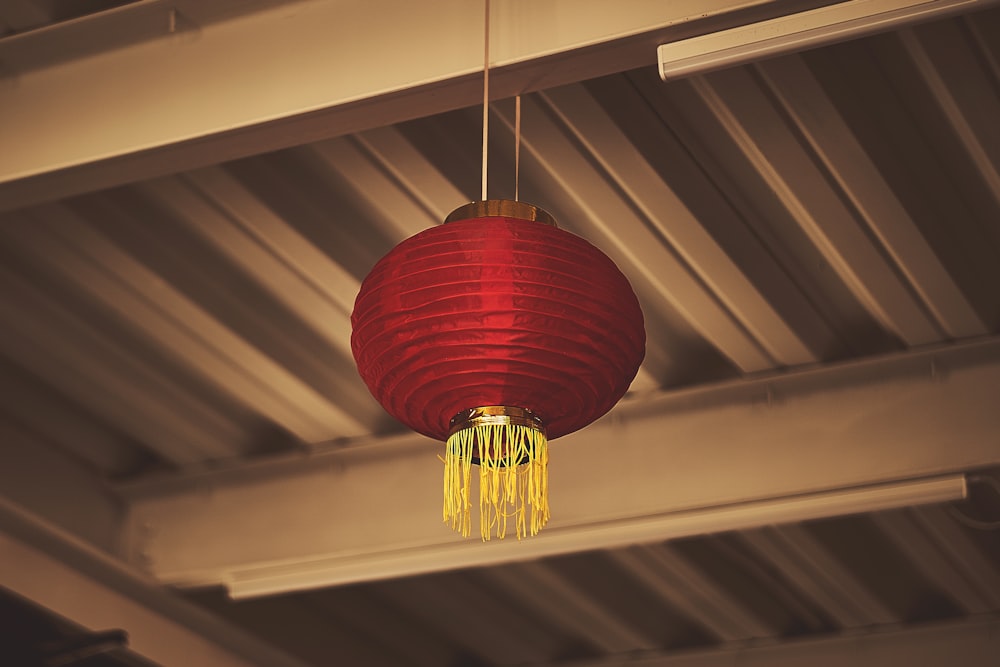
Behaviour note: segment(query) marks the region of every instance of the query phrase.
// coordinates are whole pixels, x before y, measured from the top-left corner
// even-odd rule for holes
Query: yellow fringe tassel
[[[518,538],[536,535],[549,519],[547,479],[548,450],[546,434],[536,429],[516,424],[480,424],[455,432],[447,441],[445,458],[443,519],[466,538],[471,532],[470,488],[474,453],[479,455],[480,528],[483,541],[489,541],[494,533],[500,540],[506,536],[510,521]]]

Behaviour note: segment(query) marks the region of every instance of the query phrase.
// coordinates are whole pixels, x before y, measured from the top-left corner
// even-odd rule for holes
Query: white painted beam
[[[326,289],[317,289],[317,282],[286,260],[286,254],[275,251],[254,232],[255,220],[240,212],[251,211],[281,225],[286,235],[297,234],[293,227],[270,211],[251,193],[220,169],[212,168],[197,172],[191,177],[157,179],[137,185],[137,189],[187,227],[283,304],[325,342],[345,355],[350,356],[350,313],[354,305],[349,296],[358,292],[360,283],[341,269],[341,281],[333,283]],[[206,173],[216,176],[218,181],[231,188],[229,193],[213,191],[211,185],[206,187],[199,183],[197,175]],[[250,369],[260,363],[248,360],[243,364]],[[226,197],[234,191],[240,192],[234,197]],[[339,298],[330,298],[337,293]]]
[[[731,70],[708,77],[696,77],[691,80],[692,87],[738,149],[779,199],[787,214],[791,216],[855,297],[883,328],[894,333],[910,347],[942,341],[946,337],[913,295],[910,285],[900,277],[896,269],[869,240],[867,231],[837,190],[830,187],[828,177],[783,118],[779,111],[747,70]]]
[[[909,57],[920,72],[930,90],[941,113],[947,120],[953,134],[980,176],[995,202],[1000,203],[1000,171],[998,150],[995,142],[991,138],[995,120],[1000,112],[1000,100],[996,94],[986,94],[971,96],[961,89],[968,87],[968,83],[955,81],[951,72],[960,71],[967,76],[973,76],[971,68],[977,66],[972,56],[957,62],[958,69],[948,69],[948,63],[941,62],[940,54],[952,57],[957,45],[964,43],[966,36],[959,29],[944,30],[935,34],[933,39],[914,30],[900,31],[900,40]]]
[[[177,363],[186,365],[191,372],[222,388],[307,443],[360,434],[365,428],[352,416],[269,357],[181,291],[168,285],[153,271],[67,209],[54,205],[45,207],[47,217],[38,216],[34,229],[8,230],[11,237],[56,271],[64,272],[94,298],[119,313],[124,320],[162,345]],[[176,207],[190,206],[185,210],[205,228],[213,228],[213,222],[225,219],[187,187],[179,187],[176,181],[164,181],[143,185],[143,189]],[[215,431],[200,438],[203,450],[219,458],[238,455],[239,430],[221,417],[213,419]],[[345,322],[342,333],[349,336],[349,325]],[[188,203],[192,200],[202,205],[196,209]],[[38,234],[36,229],[45,230],[49,235]],[[176,421],[170,414],[167,421]]]
[[[27,508],[37,515],[105,551],[114,552],[120,547],[119,540],[125,509],[96,474],[77,459],[60,452],[45,438],[9,419],[4,419],[0,424],[0,501],[14,503]],[[6,564],[0,559],[0,586],[4,585]],[[61,419],[63,415],[54,411],[49,419]],[[17,392],[12,392],[7,396],[15,396]]]
[[[418,656],[426,667],[459,663],[473,664],[516,665],[524,664],[540,655],[547,655],[543,648],[555,634],[548,626],[531,622],[529,615],[512,613],[518,600],[509,590],[501,594],[493,587],[456,573],[445,580],[437,578],[408,578],[374,590],[370,587],[360,587],[356,590],[379,605],[378,618],[384,618],[386,608],[402,615],[400,627],[407,626],[423,638],[405,648],[403,654],[410,658]],[[446,654],[435,660],[429,659],[443,647],[450,647]],[[424,644],[431,644],[429,653],[419,649]],[[385,625],[385,620],[376,620],[376,628]],[[337,591],[337,598],[347,591]]]
[[[540,95],[593,160],[667,242],[686,269],[677,270],[695,275],[708,294],[691,300],[690,310],[702,317],[713,309],[701,301],[720,302],[733,314],[741,328],[748,332],[780,366],[790,366],[818,362],[818,358],[780,316],[681,200],[582,85],[559,87]],[[735,346],[719,344],[720,331],[705,334],[742,368],[747,363],[731,353]],[[669,276],[666,281],[675,291],[682,282]],[[667,262],[660,261],[655,264],[657,272],[665,271]],[[712,319],[706,318],[705,326],[711,326]]]
[[[296,303],[297,299],[290,298],[287,282],[296,282],[291,276],[271,287],[275,296],[286,301],[307,321],[318,316],[314,313],[306,314],[312,308],[318,309],[324,318],[334,320],[336,325],[326,323],[325,327],[347,327],[339,334],[329,334],[332,339],[346,332],[348,355],[350,331],[349,319],[360,284],[344,267],[336,263],[312,241],[274,211],[255,194],[223,168],[212,167],[183,174],[183,181],[227,215],[232,226],[241,228],[244,233],[280,261],[305,284],[294,287],[311,291],[341,313],[334,312],[312,300]],[[221,252],[229,253],[234,260],[249,266],[250,262],[238,252],[248,249],[244,240],[233,242],[234,232],[224,233],[220,230],[207,229],[200,232],[212,241]],[[317,322],[314,326],[320,333],[326,329]],[[186,222],[191,221],[181,212],[180,218]],[[346,322],[338,322],[342,317]],[[252,254],[259,252],[251,249]]]
[[[149,571],[161,581],[178,584],[226,583],[241,594],[254,594],[529,559],[552,554],[665,540],[676,537],[953,499],[964,494],[964,478],[952,474],[1000,463],[995,434],[1000,428],[995,398],[1000,381],[1000,338],[676,393],[624,403],[597,424],[553,443],[550,470],[552,521],[537,539],[484,543],[459,538],[440,523],[440,444],[419,436],[405,437],[232,470],[118,488],[130,501],[130,559],[144,553]]]
[[[578,642],[597,647],[604,654],[620,654],[635,650],[652,650],[658,645],[657,641],[609,610],[544,562],[533,562],[505,568],[497,568],[487,571],[486,576],[497,583],[499,589],[508,592],[527,607],[538,611],[542,617]]]
[[[965,480],[963,475],[947,475],[918,480],[865,486],[849,489],[774,497],[752,501],[704,506],[693,509],[611,518],[595,518],[549,530],[543,540],[533,539],[528,547],[510,542],[497,545],[480,544],[469,548],[448,539],[432,545],[408,545],[383,548],[360,559],[344,558],[340,554],[317,559],[299,559],[289,563],[269,563],[239,571],[225,581],[234,597],[239,598],[310,589],[362,580],[385,578],[448,569],[525,560],[592,549],[649,543],[680,537],[753,528],[766,525],[800,521],[960,499],[965,496]],[[622,493],[624,489],[614,489],[611,493]]]
[[[307,147],[321,163],[345,185],[350,197],[360,209],[368,213],[372,222],[385,238],[398,242],[443,221],[444,216],[431,215],[426,206],[426,198],[417,190],[400,183],[393,156],[388,157],[377,153],[369,140],[362,134],[320,142]],[[374,131],[382,136],[389,135],[405,141],[395,128],[387,127]],[[458,191],[452,202],[461,202],[465,199]],[[431,177],[447,183],[434,169]],[[354,290],[352,296],[358,293]]]
[[[646,68],[623,76],[607,77],[585,83],[583,87],[589,91],[648,162],[666,183],[686,184],[676,190],[713,241],[726,253],[728,264],[747,277],[756,291],[766,296],[766,305],[761,305],[758,298],[747,298],[734,274],[712,279],[728,308],[748,324],[755,336],[771,315],[761,308],[772,309],[784,322],[785,334],[771,332],[762,340],[779,361],[805,357],[779,350],[791,334],[822,360],[847,357],[844,340],[820,312],[830,306],[808,298],[809,287],[789,278],[788,273],[797,263],[781,257],[782,248],[766,241],[773,215],[782,215],[773,201],[762,202],[750,194],[757,189],[747,187],[758,179],[749,165],[732,169],[742,162],[722,140],[725,132],[709,129],[707,136],[693,130],[706,121],[704,108],[685,111],[693,92],[688,85],[665,85]],[[678,243],[704,268],[706,246],[698,242],[698,236],[677,235]],[[654,206],[663,223],[663,239],[681,214],[677,209],[664,217],[661,201]],[[670,322],[671,334],[683,338],[683,332]],[[668,349],[683,349],[684,345],[674,342]],[[665,334],[653,332],[654,340]]]
[[[946,556],[953,566],[957,568],[986,602],[989,609],[1000,609],[1000,571],[970,535],[955,519],[951,513],[941,508],[924,508],[912,514],[922,531]],[[971,487],[977,483],[977,476],[970,476],[969,481]]]
[[[207,406],[151,367],[148,361],[112,342],[101,328],[70,310],[10,267],[0,267],[0,286],[5,297],[0,302],[0,317],[7,323],[0,331],[4,353],[49,385],[59,388],[86,409],[157,452],[166,460],[179,465],[196,464],[208,455],[221,458],[230,457],[236,452],[240,432],[227,417]],[[24,253],[41,253],[40,257],[52,262],[56,256],[68,258],[58,248],[77,254],[82,248],[42,241],[48,230],[37,218],[34,225],[21,224],[25,220],[14,220],[15,224],[0,225],[0,235],[4,242]],[[186,411],[189,419],[178,420],[162,399],[164,391]],[[74,221],[63,208],[54,205],[51,211],[59,229]],[[88,278],[96,280],[105,267],[95,264]]]
[[[51,386],[33,377],[13,360],[0,358],[0,396],[4,396],[4,409],[8,415],[16,415],[18,423],[25,433],[30,433],[41,443],[57,443],[60,450],[70,455],[78,466],[88,465],[111,478],[141,467],[146,453],[140,448],[129,444],[124,436],[112,425],[87,412],[63,394],[56,393]],[[34,474],[42,476],[47,468],[40,462]],[[10,454],[21,453],[11,447]],[[16,422],[8,421],[8,425],[13,427]],[[28,446],[30,452],[38,447]]]
[[[745,640],[757,637],[769,637],[779,634],[779,630],[760,618],[671,546],[667,544],[657,544],[610,551],[610,556],[633,576],[639,580],[648,591],[707,629],[724,642]]]
[[[765,84],[831,177],[915,291],[919,294],[938,324],[948,336],[956,339],[984,335],[988,330],[906,210],[858,139],[801,57],[790,56],[759,63],[757,70]],[[992,172],[977,163],[985,177]]]
[[[659,652],[612,658],[557,663],[562,667],[733,667],[798,667],[804,665],[811,667],[880,667],[899,665],[910,667],[939,667],[943,665],[961,665],[965,667],[993,667],[1000,652],[1000,614],[990,614],[956,622],[927,624],[902,628],[896,626],[860,633],[849,633],[827,638],[741,644],[705,651],[681,652]],[[538,663],[531,667],[545,667]]]
[[[457,205],[467,199],[404,135],[394,128],[387,127],[374,129],[357,135],[355,140],[368,152],[370,159],[394,179],[408,196],[432,216],[430,224],[440,224]],[[431,225],[420,225],[420,219],[411,217],[411,227],[406,237],[416,233]]]
[[[112,558],[4,499],[0,497],[0,562],[3,566],[0,585],[90,630],[124,629],[129,635],[129,649],[159,664],[198,667],[306,667],[302,663],[167,592],[155,583],[139,575]]]
[[[952,550],[944,543],[936,541],[932,535],[927,533],[911,512],[901,510],[879,514],[874,519],[875,525],[908,559],[925,578],[938,590],[954,601],[967,614],[981,614],[996,610],[989,591],[980,589],[962,567],[963,563],[954,559]]]
[[[892,624],[900,621],[862,582],[827,549],[801,526],[792,525],[777,527],[765,527],[741,533],[740,539],[761,557],[772,564],[795,588],[841,627],[850,628]]]
[[[571,221],[560,218],[560,224],[590,240],[603,249],[622,269],[643,301],[658,310],[665,309],[679,314],[685,324],[707,340],[742,372],[757,372],[774,368],[777,364],[742,323],[733,315],[673,248],[662,243],[657,235],[635,211],[635,203],[629,198],[623,197],[607,178],[577,146],[578,139],[554,121],[547,111],[547,97],[537,100],[530,97],[522,101],[525,117],[531,119],[522,137],[523,171],[542,193],[538,200],[558,203],[560,208],[576,207],[580,214]],[[515,123],[512,112],[499,110],[500,119],[512,130]]]
[[[307,0],[291,3],[262,3],[264,10],[218,19],[212,2],[177,0],[171,3],[143,2],[134,12],[136,35],[149,31],[150,12],[162,5],[162,33],[136,43],[121,45],[121,33],[130,34],[129,9],[74,22],[71,39],[58,27],[0,40],[0,60],[13,75],[2,82],[0,180],[0,209],[286,147],[476,103],[481,87],[478,74],[483,64],[483,4],[464,0]],[[498,96],[570,82],[653,63],[659,41],[782,14],[798,4],[765,0],[686,0],[631,3],[628,11],[610,11],[601,0],[511,0],[493,3],[491,22],[491,67],[509,67],[496,75],[493,87]],[[56,63],[52,56],[82,41],[97,45],[104,39],[119,47]],[[172,6],[181,18],[171,33],[168,9]]]

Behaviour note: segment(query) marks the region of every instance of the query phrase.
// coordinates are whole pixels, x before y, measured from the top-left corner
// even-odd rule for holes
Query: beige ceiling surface
[[[1000,333],[1000,13],[992,9],[665,84],[652,66],[531,93],[523,101],[519,196],[549,210],[563,227],[588,239],[613,258],[633,283],[646,316],[646,360],[628,398],[981,338]],[[375,261],[403,238],[440,221],[452,209],[478,196],[481,110],[468,108],[1,213],[0,218],[0,420],[5,430],[4,455],[34,445],[81,463],[115,488],[402,432],[369,396],[352,366],[349,317],[359,284]],[[767,528],[231,603],[213,590],[188,595],[310,664],[419,665],[625,664],[615,661],[835,634],[852,629],[971,618],[1000,611],[1000,547],[996,532],[978,530],[944,507],[931,507]],[[492,104],[490,196],[514,196],[513,101]],[[987,483],[973,495],[984,515],[992,509]]]

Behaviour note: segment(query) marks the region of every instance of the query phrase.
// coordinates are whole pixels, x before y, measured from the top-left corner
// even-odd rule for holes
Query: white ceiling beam
[[[203,461],[207,455],[220,458],[230,457],[239,450],[240,432],[230,420],[196,399],[177,384],[157,371],[148,361],[112,342],[104,328],[86,320],[9,268],[4,266],[0,271],[0,281],[5,297],[0,303],[0,316],[8,323],[0,332],[6,355],[50,385],[59,387],[75,401],[171,462],[180,465],[196,464]],[[61,252],[66,246],[41,241],[47,230],[35,219],[32,226],[17,223],[2,226],[3,241],[25,253],[39,253],[49,262],[57,256],[68,260]],[[162,391],[186,410],[188,418],[180,421],[164,401]],[[54,205],[51,212],[58,223],[69,224],[72,219],[70,211]],[[95,279],[102,271],[96,270],[88,275]],[[80,250],[72,246],[72,253]]]
[[[196,178],[185,177],[155,179],[135,187],[227,259],[284,305],[331,347],[349,356],[351,328],[349,318],[352,306],[350,295],[356,293],[361,285],[344,270],[343,293],[337,298],[332,298],[334,283],[329,290],[316,288],[316,281],[309,280],[281,253],[275,252],[252,231],[253,221],[239,214],[243,209],[259,213],[267,209],[246,188],[234,199],[218,194],[210,187],[201,187]],[[200,171],[227,176],[221,168],[211,168]],[[271,217],[287,227],[286,223],[272,213]],[[228,184],[239,186],[230,179]]]
[[[454,657],[452,638],[460,646],[470,648],[475,655],[480,646],[480,634],[467,631],[465,625],[456,625],[452,619],[467,616],[470,609],[483,610],[481,618],[485,624],[496,617],[489,614],[490,608],[499,604],[494,597],[485,592],[472,600],[463,595],[466,589],[461,586],[438,586],[424,579],[410,579],[407,583],[417,586],[418,591],[412,594],[405,585],[384,587],[377,591],[370,587],[342,588],[332,595],[314,596],[312,602],[322,615],[322,620],[328,626],[324,633],[328,635],[331,624],[363,641],[377,644],[380,650],[394,658],[393,667],[437,667],[447,664]],[[439,599],[457,611],[453,614],[437,612]],[[274,600],[270,600],[261,607],[266,615],[271,608]],[[527,621],[518,628],[512,628],[511,632],[523,632],[524,627],[531,627]],[[499,648],[510,647],[511,642],[504,642]],[[342,655],[338,658],[343,665],[345,659]],[[384,631],[391,626],[392,632]]]
[[[913,513],[913,517],[927,536],[963,574],[977,592],[983,598],[990,609],[1000,609],[1000,572],[992,561],[970,535],[946,508],[929,507]],[[976,476],[970,476],[969,481],[971,486],[977,483]]]
[[[538,648],[551,635],[528,619],[527,615],[513,614],[509,601],[512,591],[506,591],[500,596],[487,587],[457,573],[450,573],[447,580],[435,578],[414,578],[397,581],[392,585],[361,589],[364,596],[376,602],[381,617],[387,610],[403,616],[402,624],[411,628],[423,638],[405,648],[406,653],[426,661],[425,644],[431,644],[429,656],[439,651],[442,643],[452,647],[452,653],[429,663],[436,665],[454,664],[456,652],[466,656],[465,660],[474,664],[519,665],[542,653]],[[383,627],[384,621],[376,620],[375,627]]]
[[[906,665],[910,667],[939,667],[943,665],[961,665],[965,667],[993,667],[1000,650],[1000,614],[990,614],[956,622],[937,623],[849,633],[828,638],[739,644],[710,650],[683,652],[661,651],[631,656],[557,663],[562,667],[730,667],[799,667],[804,664],[813,667],[884,667],[888,665]],[[529,667],[546,667],[544,662]]]
[[[510,542],[493,546],[483,543],[463,545],[454,539],[438,539],[437,543],[379,545],[376,552],[368,551],[359,559],[337,547],[337,552],[278,562],[267,562],[226,572],[223,579],[205,578],[204,572],[192,580],[181,579],[175,582],[181,586],[193,583],[226,583],[233,598],[241,598],[304,590],[365,580],[395,577],[454,568],[489,565],[595,549],[650,543],[680,537],[746,529],[767,525],[808,520],[962,499],[966,492],[964,475],[956,474],[817,492],[763,498],[755,500],[628,516],[617,507],[601,508],[620,512],[610,518],[590,518],[583,521],[562,521],[554,528],[549,528],[544,539],[535,539],[526,547]],[[411,523],[420,517],[408,516]],[[245,559],[246,551],[236,556]]]
[[[778,198],[785,209],[859,301],[886,330],[893,332],[909,346],[938,342],[944,338],[939,328],[913,296],[909,285],[869,240],[866,231],[854,213],[845,203],[836,189],[831,187],[824,171],[792,130],[788,128],[779,111],[747,70],[734,69],[706,77],[692,77],[691,83],[709,113],[713,115],[734,144]]]
[[[800,525],[765,527],[741,533],[739,538],[776,568],[792,584],[841,627],[847,628],[883,625],[899,622],[899,618],[879,600],[877,596],[829,551]]]
[[[560,224],[588,239],[607,253],[631,280],[641,299],[648,299],[654,308],[668,308],[682,316],[684,324],[695,330],[744,373],[773,369],[777,364],[756,339],[689,267],[674,249],[665,245],[636,212],[632,202],[609,183],[604,172],[593,164],[577,147],[577,138],[553,120],[547,110],[547,97],[522,99],[526,128],[522,135],[522,149],[525,159],[521,169],[544,194],[539,199],[576,207],[581,213],[572,220],[559,220]],[[516,121],[510,110],[496,109],[502,121],[512,132]]]
[[[970,46],[974,45],[982,56],[982,65],[985,70],[993,75],[995,79],[1000,79],[1000,46],[996,45],[996,40],[990,37],[988,31],[989,21],[982,21],[980,15],[972,14],[965,17],[962,23],[962,28],[967,31],[971,38]]]
[[[316,156],[324,166],[342,182],[359,209],[368,213],[371,220],[385,238],[397,242],[443,221],[443,217],[432,216],[418,192],[400,183],[390,158],[374,152],[371,143],[360,134],[317,143],[304,148]],[[399,136],[398,130],[388,126],[383,132]],[[465,201],[463,196],[459,195],[453,202]],[[356,288],[351,296],[358,294]]]
[[[0,393],[4,398],[4,410],[11,415],[16,415],[19,423],[46,442],[59,443],[59,448],[111,476],[139,468],[143,462],[144,452],[139,448],[129,445],[125,436],[112,425],[89,413],[44,382],[33,377],[13,360],[0,360]]]
[[[121,34],[129,34],[129,10],[77,20],[67,28],[56,27],[0,40],[0,60],[15,73],[16,85],[5,84],[0,114],[4,148],[0,165],[0,208],[8,208],[304,143],[473,104],[481,94],[483,4],[458,0],[407,1],[307,0],[197,24],[201,14],[212,15],[212,3],[179,0],[171,4],[181,17],[172,33],[167,5],[163,5],[162,33],[138,42],[121,45]],[[497,95],[561,84],[653,63],[657,42],[782,14],[798,4],[768,0],[685,0],[635,3],[626,11],[609,12],[601,0],[510,1],[493,3],[491,21],[491,66],[510,67],[493,81]],[[71,48],[69,41],[120,44],[115,48],[53,63],[51,54]],[[151,3],[146,2],[134,12],[137,34],[149,29]]]
[[[275,257],[281,260],[307,287],[339,310],[339,314],[320,308],[324,319],[346,320],[335,324],[335,328],[347,334],[346,348],[348,355],[350,330],[349,319],[360,284],[349,272],[265,203],[253,192],[222,167],[210,167],[184,174],[181,179],[227,215],[233,228],[239,228]],[[236,249],[229,247],[235,233],[232,229],[228,231],[208,229],[200,232],[214,242],[218,250],[230,254],[233,260],[251,266],[250,262]],[[289,297],[287,285],[284,281],[273,286],[274,295],[287,301],[308,320],[303,312],[319,305],[311,301],[297,303]],[[248,249],[243,239],[234,243],[238,249]],[[180,220],[191,223],[181,210]],[[316,328],[323,331],[318,322]],[[299,284],[298,289],[307,288]],[[285,280],[291,282],[289,275]]]
[[[0,563],[4,563],[2,586],[92,631],[123,629],[129,636],[129,649],[158,664],[197,667],[306,667],[302,663],[172,594],[109,556],[5,499],[0,497]]]
[[[698,220],[680,198],[646,160],[582,84],[557,88],[540,94],[590,156],[668,243],[694,276],[707,287],[707,291],[725,307],[779,365],[791,366],[818,362],[818,358],[789,326]],[[705,308],[699,304],[694,310],[704,314]]]
[[[984,614],[996,609],[989,593],[980,589],[961,567],[963,563],[954,559],[952,550],[945,544],[936,541],[932,534],[925,531],[911,511],[899,510],[880,514],[873,517],[874,523],[881,531],[916,568],[937,589],[956,602],[966,614]]]
[[[693,113],[681,111],[691,96],[690,86],[665,85],[649,69],[640,69],[619,77],[608,77],[588,82],[584,86],[613,118],[663,180],[673,185],[678,195],[695,213],[700,223],[736,266],[766,298],[769,305],[809,350],[826,360],[847,357],[844,341],[821,311],[830,306],[809,297],[809,286],[789,277],[792,270],[805,259],[788,257],[795,252],[783,247],[769,230],[778,207],[770,202],[761,202],[750,185],[758,178],[747,165],[730,169],[741,160],[727,157],[727,148],[718,145],[724,133],[711,129],[706,133],[696,132],[694,128],[703,127],[703,106]],[[749,310],[759,327],[762,319],[752,303],[740,300],[736,307]],[[767,344],[773,348],[780,340],[772,335]],[[728,298],[737,299],[739,292],[729,288]],[[786,359],[789,355],[784,351],[779,358]]]
[[[308,443],[361,434],[365,430],[357,420],[249,342],[178,289],[165,283],[164,279],[60,204],[45,206],[46,217],[38,216],[34,229],[8,230],[55,270],[66,274],[96,300],[117,313],[130,325],[153,338],[178,363],[217,386],[233,393],[237,398]],[[241,452],[238,426],[232,421],[195,403],[190,414],[205,413],[203,419],[216,433],[200,438],[203,450],[218,458],[235,456]],[[179,201],[181,192],[187,195],[177,206],[198,196],[189,189],[175,188],[170,193]],[[35,229],[44,229],[49,235],[39,237]],[[203,208],[217,215],[206,203]],[[148,191],[156,185],[142,186]]]
[[[540,536],[520,543],[462,540],[440,524],[440,444],[417,436],[337,449],[319,455],[118,488],[131,501],[129,553],[146,553],[150,571],[163,582],[182,584],[224,583],[246,595],[529,559],[551,554],[664,540],[676,537],[953,499],[964,494],[964,478],[950,474],[1000,463],[995,437],[1000,421],[994,390],[1000,383],[1000,338],[814,370],[673,393],[623,403],[606,418],[553,444],[550,471],[553,519]]]
[[[707,629],[724,642],[738,641],[758,637],[769,637],[778,634],[780,630],[759,617],[669,544],[656,544],[609,551],[609,556],[632,576],[637,578],[648,591]]]
[[[17,425],[13,420],[5,419],[0,424],[0,500],[30,509],[34,514],[107,552],[115,552],[119,547],[120,532],[126,509],[96,474],[75,458],[64,454],[50,444],[45,438]],[[3,567],[5,577],[7,571],[6,562]],[[6,585],[1,578],[0,585]]]
[[[512,595],[526,607],[539,611],[541,616],[577,641],[596,647],[603,653],[620,654],[635,650],[651,650],[658,646],[657,641],[609,610],[586,592],[563,577],[551,566],[543,562],[532,562],[504,568],[494,568],[487,571],[486,576],[497,583],[499,588]]]
[[[813,151],[897,266],[926,304],[938,323],[950,337],[959,338],[985,335],[988,329],[949,273],[861,143],[800,56],[794,55],[759,63],[757,69],[770,91]]]
[[[128,283],[168,315],[168,321],[183,322],[187,331],[197,332],[196,341],[171,350],[183,361],[190,363],[210,380],[304,441],[314,443],[341,437],[357,436],[367,430],[355,416],[339,406],[327,395],[315,388],[177,290],[156,283],[148,277],[156,275],[119,251],[116,261],[105,262],[122,273],[125,265],[136,278]],[[209,199],[180,179],[166,178],[142,184],[139,190],[186,222],[201,235],[285,304],[304,322],[346,356],[350,354],[350,316],[307,284],[281,260],[240,229]],[[132,315],[138,325],[169,347],[171,341],[163,339],[164,324],[153,327],[151,318]],[[155,301],[149,290],[156,285]]]
[[[967,81],[955,81],[954,72],[959,71],[966,77],[977,76],[974,69],[978,64],[971,58],[959,60],[950,70],[947,62],[941,62],[940,54],[953,58],[958,45],[964,45],[967,36],[959,30],[945,29],[930,36],[914,30],[900,30],[900,42],[933,95],[934,102],[948,122],[954,135],[972,163],[995,202],[1000,203],[1000,151],[993,137],[994,120],[1000,115],[1000,100],[996,94],[989,93],[970,95],[966,91],[972,87]]]
[[[450,212],[468,199],[433,163],[396,128],[384,127],[359,133],[355,138],[362,147],[367,150],[372,160],[395,179],[402,190],[432,216],[431,224],[441,224]],[[431,225],[420,225],[415,220],[407,237],[422,230]]]

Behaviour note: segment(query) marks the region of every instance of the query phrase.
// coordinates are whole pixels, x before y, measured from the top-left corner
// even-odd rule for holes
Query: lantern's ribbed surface
[[[628,281],[609,258],[583,239],[557,228],[550,214],[523,202],[491,200],[460,206],[441,227],[430,228],[401,243],[377,263],[363,283],[352,316],[352,348],[360,374],[375,398],[395,417],[421,434],[446,442],[443,520],[465,536],[471,534],[473,486],[477,481],[482,539],[505,536],[509,527],[519,538],[536,534],[548,520],[548,441],[580,429],[606,413],[624,395],[644,356],[645,335],[641,310]]]
[[[629,282],[609,258],[585,240],[548,224],[508,217],[485,217],[453,222],[426,230],[399,244],[376,264],[362,285],[352,317],[352,348],[361,376],[376,399],[395,417],[416,431],[441,441],[448,438],[450,420],[461,412],[479,406],[499,405],[526,408],[543,420],[550,440],[578,430],[603,415],[623,396],[643,359],[645,339],[642,314]]]

